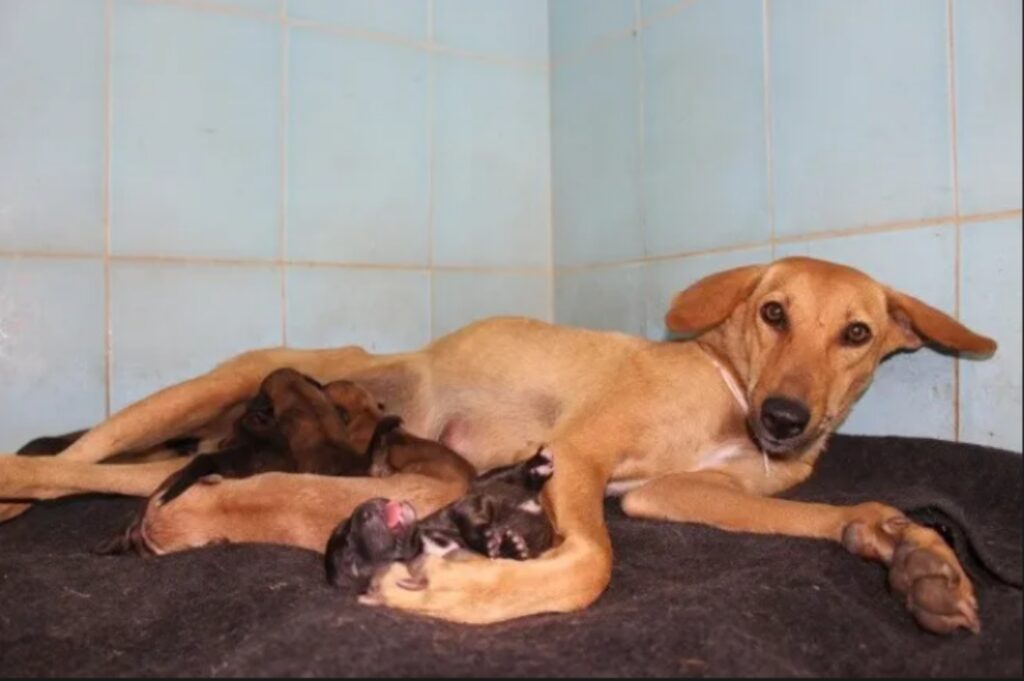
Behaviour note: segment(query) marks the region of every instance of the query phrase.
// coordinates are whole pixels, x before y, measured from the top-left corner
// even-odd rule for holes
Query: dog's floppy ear
[[[886,291],[889,311],[896,323],[895,333],[901,334],[894,342],[895,348],[916,349],[922,346],[924,342],[930,342],[947,349],[965,353],[987,356],[995,352],[997,345],[994,340],[975,333],[948,315],[909,295],[889,289]]]
[[[666,327],[674,333],[688,335],[697,334],[720,324],[750,295],[760,280],[766,268],[763,264],[736,268],[707,276],[676,295],[665,318]]]

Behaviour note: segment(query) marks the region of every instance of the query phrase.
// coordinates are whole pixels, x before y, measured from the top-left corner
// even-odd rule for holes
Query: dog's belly
[[[466,459],[480,472],[500,466],[518,462],[534,454],[541,445],[546,443],[550,429],[529,421],[504,419],[463,413],[451,416],[443,421],[434,437]]]

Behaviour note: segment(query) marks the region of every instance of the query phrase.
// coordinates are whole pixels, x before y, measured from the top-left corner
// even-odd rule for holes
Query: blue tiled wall
[[[300,348],[358,343],[381,352],[409,350],[479,317],[506,313],[551,318],[548,0],[197,0],[193,2],[122,0],[0,0],[0,407],[0,451],[10,451],[32,436],[88,426],[144,394],[208,369],[240,350],[286,343]]]
[[[661,338],[664,308],[673,293],[709,272],[798,252],[851,263],[952,313],[1001,341],[999,356],[987,362],[957,361],[926,351],[888,361],[844,428],[853,432],[930,435],[1021,449],[1021,2],[1015,0],[378,0],[0,0],[0,389],[0,452],[34,435],[85,426],[156,388],[204,370],[237,351],[267,345],[306,347],[359,343],[382,352],[410,349],[484,315],[513,313]]]
[[[557,321],[663,337],[663,316],[672,293],[716,270],[802,253],[851,264],[956,316],[1000,341],[1000,352],[991,361],[958,361],[926,350],[884,363],[872,387],[843,427],[848,432],[924,435],[1021,449],[1021,2],[1017,0],[601,0],[552,0],[550,9],[555,295]]]

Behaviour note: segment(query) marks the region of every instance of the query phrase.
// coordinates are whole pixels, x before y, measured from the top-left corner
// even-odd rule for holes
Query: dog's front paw
[[[937,633],[950,633],[961,627],[976,633],[980,632],[978,605],[972,585],[952,550],[937,532],[912,523],[903,534],[901,541],[897,544],[889,572],[889,583],[894,592],[903,596],[907,607],[923,627]]]
[[[935,633],[948,634],[962,627],[974,633],[980,633],[980,622],[977,602],[972,585],[953,551],[938,533],[933,530],[913,523],[903,516],[895,516],[873,525],[861,522],[852,523],[846,527],[843,536],[843,545],[855,554],[885,562],[889,567],[888,582],[894,594],[903,600],[907,608],[923,628]]]

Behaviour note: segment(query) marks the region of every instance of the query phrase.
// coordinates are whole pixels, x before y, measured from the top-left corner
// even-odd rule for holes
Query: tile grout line
[[[961,210],[959,196],[959,178],[957,132],[957,116],[954,19],[953,0],[946,1],[947,26],[947,69],[950,122],[950,143],[953,203],[955,222],[954,284],[955,288],[954,309],[955,317],[959,320],[961,316],[961,223]],[[960,406],[961,374],[961,357],[955,356],[954,362],[953,418],[954,422],[954,440],[959,443],[961,439]]]
[[[493,54],[478,53],[436,43],[431,39],[425,42],[406,39],[400,36],[313,20],[296,18],[282,14],[270,14],[242,9],[225,5],[216,5],[200,0],[131,0],[137,4],[170,6],[196,12],[231,16],[258,21],[282,24],[290,28],[305,29],[376,43],[390,44],[431,53],[442,54],[472,60],[489,62],[510,67],[544,71],[550,68],[549,60],[537,61]]]
[[[104,247],[102,262],[103,266],[104,316],[104,409],[107,419],[111,415],[112,405],[113,359],[111,284],[111,229],[112,197],[112,130],[113,124],[112,89],[112,42],[113,20],[113,0],[104,0],[104,76],[103,90],[104,106],[104,119],[103,196],[102,200],[103,210]]]
[[[283,346],[288,347],[288,264],[288,252],[287,245],[289,204],[288,199],[288,189],[289,117],[290,30],[286,20],[287,16],[287,0],[280,0],[280,12],[283,23],[281,39],[280,116],[280,160],[280,178],[279,252],[282,263],[279,268],[281,304],[281,342]]]
[[[956,220],[955,216],[940,216],[940,217],[851,228],[776,237],[776,243],[801,243],[893,232],[902,232],[953,224]],[[722,253],[742,251],[771,246],[771,240],[755,241],[693,251],[686,251],[622,260],[562,266],[561,270],[577,270],[600,269],[638,264],[645,262],[655,262]],[[1016,217],[1022,214],[1020,210],[986,214],[980,214],[961,219],[961,222],[985,222],[1010,216]]]
[[[644,34],[643,14],[641,0],[633,0],[633,25],[631,29],[634,42],[634,50],[636,89],[635,94],[636,98],[635,111],[637,118],[634,132],[636,136],[637,150],[634,185],[637,204],[637,215],[641,253],[644,258],[649,257],[644,190],[644,182],[646,131],[645,123],[647,87],[643,48]],[[643,271],[641,281],[643,324],[643,335],[647,336],[647,324],[653,289],[651,277]]]
[[[435,315],[435,299],[434,234],[434,172],[435,168],[434,121],[436,62],[436,56],[428,52],[427,59],[428,66],[427,81],[426,123],[427,143],[427,273],[428,337],[429,341],[434,341]],[[428,42],[433,44],[434,34],[434,0],[427,0],[426,32]]]
[[[654,26],[677,15],[698,0],[680,0],[679,2],[663,11],[644,19],[641,10],[635,8],[634,13],[635,20],[626,28],[609,32],[591,39],[583,45],[566,52],[556,57],[552,52],[550,56],[549,63],[552,70],[572,64],[587,58],[593,57],[613,48],[620,42],[629,39],[637,32],[649,29]]]
[[[547,76],[548,120],[548,218],[549,222],[548,237],[548,271],[546,276],[548,280],[547,305],[548,316],[551,323],[556,323],[556,268],[555,241],[556,217],[555,176],[554,156],[555,152],[554,101],[554,69],[550,67]],[[551,0],[548,1],[548,61],[552,64]]]
[[[379,263],[348,261],[327,261],[216,257],[144,254],[140,255],[110,253],[110,262],[209,265],[235,265],[257,267],[271,267],[283,265],[318,268],[426,271],[428,266],[403,263]],[[779,243],[799,243],[882,233],[910,231],[955,223],[954,215],[919,220],[889,223],[787,236],[778,239]],[[680,252],[626,260],[567,265],[557,268],[568,270],[602,268],[699,256],[748,250],[769,245],[767,241],[727,245],[705,250]],[[16,258],[102,260],[107,256],[101,252],[6,250],[0,249],[0,258]],[[545,274],[547,267],[515,266],[436,265],[432,268],[441,271],[537,274]],[[1024,217],[1022,208],[960,216],[959,223],[969,230],[971,225]]]
[[[764,135],[766,159],[766,177],[768,197],[768,215],[770,230],[771,258],[775,260],[777,244],[774,180],[773,137],[772,133],[773,117],[771,78],[770,45],[771,38],[769,0],[762,0],[762,60]]]

